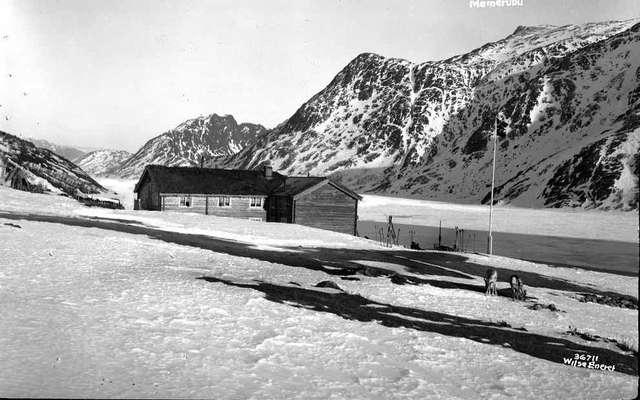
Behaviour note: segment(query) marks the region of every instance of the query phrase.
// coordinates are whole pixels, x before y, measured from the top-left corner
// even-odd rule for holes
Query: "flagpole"
[[[488,254],[493,254],[492,224],[493,211],[494,195],[495,173],[496,158],[497,132],[497,116],[494,122],[494,128],[493,153],[492,174],[491,189],[490,202],[489,225],[488,248]]]

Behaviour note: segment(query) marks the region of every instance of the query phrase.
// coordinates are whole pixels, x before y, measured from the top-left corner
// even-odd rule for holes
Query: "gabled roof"
[[[361,196],[338,183],[332,181],[325,177],[289,177],[273,172],[271,179],[266,179],[263,170],[237,170],[189,167],[170,167],[158,165],[148,165],[134,188],[134,192],[138,193],[141,185],[147,178],[153,180],[159,193],[184,194],[250,195],[257,195],[267,196],[272,194],[298,197],[304,194],[315,190],[325,184],[329,184],[353,198],[361,200]]]
[[[281,185],[285,177],[274,172],[270,180],[266,179],[263,171],[255,170],[234,170],[207,168],[183,167],[169,167],[158,165],[147,165],[140,179],[134,188],[134,192],[139,192],[140,186],[147,176],[158,185],[158,192],[163,193],[208,194],[242,195],[268,195],[277,187]]]
[[[317,189],[326,184],[330,185],[341,191],[351,197],[358,200],[362,200],[362,197],[356,193],[340,184],[325,177],[286,177],[284,184],[278,188],[275,194],[286,195],[290,195],[294,197],[294,199]]]
[[[316,185],[321,182],[328,178],[322,177],[286,177],[283,184],[276,190],[275,194],[294,195],[302,192],[311,187]]]

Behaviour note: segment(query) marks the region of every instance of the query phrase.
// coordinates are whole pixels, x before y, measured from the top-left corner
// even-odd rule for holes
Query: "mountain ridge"
[[[214,113],[187,120],[176,127],[149,140],[135,153],[121,164],[108,169],[105,173],[128,178],[139,177],[147,164],[156,164],[172,166],[193,166],[198,165],[202,162],[210,162],[230,156],[253,141],[267,130],[263,125],[249,123],[238,123],[233,116],[228,114],[220,115]]]
[[[520,29],[508,37],[446,60],[416,64],[406,60],[383,57],[374,53],[362,53],[345,66],[326,87],[308,100],[289,118],[258,141],[230,158],[229,165],[238,168],[253,168],[267,160],[284,173],[311,174],[335,173],[358,190],[377,193],[422,195],[436,200],[482,202],[485,197],[478,182],[488,182],[485,176],[454,171],[456,165],[473,166],[486,172],[488,146],[485,139],[501,106],[511,114],[507,124],[514,147],[503,141],[498,144],[509,151],[510,162],[501,167],[509,174],[523,173],[528,176],[529,186],[503,182],[505,189],[498,197],[499,202],[530,206],[575,206],[611,208],[637,208],[637,201],[629,196],[637,182],[624,189],[624,201],[598,195],[591,199],[589,189],[571,199],[550,199],[551,188],[545,192],[544,186],[550,183],[551,176],[533,166],[547,158],[546,169],[557,169],[567,161],[556,158],[536,140],[527,142],[528,135],[545,136],[569,149],[565,156],[572,157],[600,135],[593,121],[597,118],[614,122],[617,110],[634,84],[629,71],[638,67],[633,57],[638,51],[637,20],[619,22]],[[603,101],[606,113],[583,99],[616,75],[620,85],[612,85],[611,96],[600,90],[596,102]],[[636,138],[628,130],[624,139],[612,142],[632,148],[637,147]],[[536,118],[541,110],[557,121],[541,128]],[[375,170],[384,176],[378,179],[355,177],[363,170]],[[584,61],[590,58],[599,60],[603,65],[615,60],[600,77],[596,71],[603,67]],[[590,139],[583,141],[574,134],[579,127]],[[535,155],[521,149],[532,144],[540,154]],[[522,152],[522,167],[510,156]],[[544,182],[534,182],[530,172],[535,170]],[[628,49],[626,56],[616,50],[620,44]],[[581,70],[572,69],[570,63],[581,65]],[[587,55],[593,48],[603,53]],[[434,158],[438,163],[438,171],[433,170]],[[447,152],[449,160],[438,160]],[[454,183],[444,185],[433,180]],[[619,165],[614,175],[622,173]],[[445,147],[444,142],[457,144]]]
[[[133,155],[127,151],[121,150],[100,149],[89,152],[77,160],[76,159],[76,164],[86,172],[92,176],[96,177],[109,176],[109,172],[119,168],[122,164]]]
[[[638,19],[559,26],[519,26],[506,37],[444,60],[417,63],[399,58],[388,58],[372,52],[361,52],[335,75],[328,85],[304,102],[291,116],[270,130],[258,124],[238,124],[232,116],[212,114],[191,119],[152,139],[121,165],[107,172],[129,178],[138,177],[146,164],[199,165],[204,161],[228,168],[252,169],[269,160],[275,169],[291,175],[330,175],[359,191],[457,202],[486,203],[491,146],[490,137],[497,114],[505,117],[500,123],[496,202],[533,207],[573,207],[631,209],[638,208],[636,162],[632,154],[638,147],[637,99],[640,95],[640,66],[638,62]],[[234,136],[239,126],[249,134]],[[590,172],[587,181],[577,165]],[[580,162],[584,158],[594,161],[594,167]]]

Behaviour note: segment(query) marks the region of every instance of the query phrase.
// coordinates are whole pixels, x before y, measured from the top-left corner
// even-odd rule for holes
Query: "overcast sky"
[[[234,115],[239,122],[253,122],[272,127],[289,117],[306,100],[325,86],[349,61],[363,51],[419,62],[442,59],[465,52],[508,35],[519,25],[553,24],[559,25],[616,19],[628,19],[640,16],[640,0],[525,0],[522,7],[484,9],[470,8],[468,0],[343,0],[166,1],[154,0],[108,1],[0,0],[0,130],[25,137],[43,138],[62,144],[135,150],[149,139],[191,118],[212,113]]]

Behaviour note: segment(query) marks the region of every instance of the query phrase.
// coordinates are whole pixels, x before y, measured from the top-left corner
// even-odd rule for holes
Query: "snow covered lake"
[[[513,207],[495,206],[494,211],[494,254],[548,263],[614,271],[638,276],[639,255],[638,250],[638,212],[630,212],[564,209],[529,209]],[[386,233],[387,216],[393,216],[394,227],[400,230],[399,243],[406,246],[410,244],[412,230],[414,240],[424,248],[430,249],[438,242],[439,224],[442,223],[442,244],[453,248],[455,241],[455,226],[464,229],[464,246],[468,251],[487,252],[489,206],[464,205],[430,201],[365,195],[359,209],[358,231],[361,236],[377,239],[381,228]]]
[[[493,210],[493,231],[498,232],[545,236],[617,241],[638,243],[638,212],[609,211],[574,209],[533,209],[496,205]],[[441,221],[443,227],[453,228],[457,226],[462,229],[468,230],[487,231],[489,222],[489,207],[485,205],[471,205],[370,195],[364,195],[363,200],[359,205],[359,219],[365,221],[386,222],[389,215],[393,216],[393,222],[408,225],[438,227]]]
[[[493,253],[498,255],[558,265],[572,266],[590,269],[608,271],[638,276],[638,243],[619,241],[536,235],[528,235],[515,233],[495,232],[493,236]],[[411,240],[411,232],[413,232],[413,240],[419,244],[421,248],[432,249],[439,239],[439,230],[438,226],[407,225],[398,223],[393,224],[399,234],[399,244],[409,247]],[[464,240],[459,240],[459,246],[463,246],[466,251],[487,253],[488,236],[487,231],[465,229],[460,235],[464,235]],[[386,223],[370,221],[358,221],[358,234],[377,240],[381,228],[386,234]],[[441,234],[441,243],[446,246],[453,247],[456,240],[456,233],[454,229],[443,227]]]
[[[386,398],[436,399],[517,397],[522,399],[631,398],[637,395],[638,310],[580,301],[580,292],[637,298],[638,278],[553,267],[500,257],[384,249],[372,241],[300,226],[243,221],[195,215],[88,208],[63,197],[23,193],[0,187],[0,369],[0,394],[4,396],[288,399],[339,398],[359,399]],[[530,300],[516,303],[506,296],[508,275],[515,272],[523,275]],[[597,354],[603,364],[615,366],[615,371],[598,371],[565,364],[574,354]],[[488,265],[500,269],[499,297],[483,295],[481,277]],[[343,290],[315,287],[321,281],[333,281]],[[530,308],[534,303],[555,305],[559,311]],[[586,340],[570,331],[591,335],[595,340]]]

